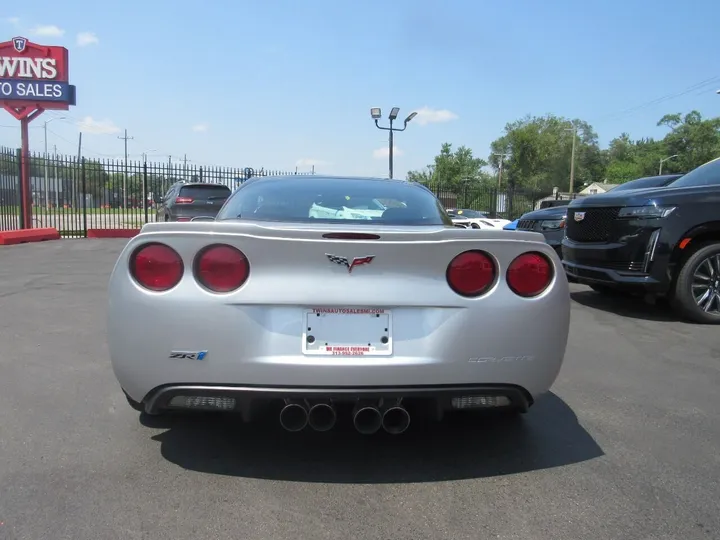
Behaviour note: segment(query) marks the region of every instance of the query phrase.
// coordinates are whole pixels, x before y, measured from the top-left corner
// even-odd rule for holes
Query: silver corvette
[[[109,282],[108,343],[114,373],[131,406],[148,414],[191,409],[237,412],[250,421],[262,410],[269,411],[286,430],[330,430],[344,415],[361,433],[400,433],[409,427],[412,415],[431,414],[440,419],[446,411],[484,409],[523,413],[554,383],[563,362],[569,330],[570,304],[568,285],[558,256],[539,233],[455,228],[436,197],[421,185],[400,180],[306,176],[252,178],[233,193],[213,220],[146,224],[121,252]],[[369,201],[381,201],[385,209],[379,216],[351,210],[367,209]],[[319,217],[310,210],[318,206],[339,210]]]

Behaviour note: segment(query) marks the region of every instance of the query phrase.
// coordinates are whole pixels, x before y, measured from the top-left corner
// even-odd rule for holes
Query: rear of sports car
[[[114,372],[130,402],[151,415],[170,409],[195,409],[239,412],[249,421],[263,410],[271,411],[286,430],[297,431],[308,426],[320,431],[330,429],[344,414],[362,433],[405,431],[414,414],[434,414],[463,409],[507,409],[524,413],[553,384],[561,367],[567,342],[570,310],[567,281],[557,256],[538,234],[482,230],[462,231],[448,223],[432,224],[377,219],[368,223],[271,220],[257,208],[252,219],[220,219],[212,222],[148,224],[122,251],[111,277],[109,291],[108,343]]]

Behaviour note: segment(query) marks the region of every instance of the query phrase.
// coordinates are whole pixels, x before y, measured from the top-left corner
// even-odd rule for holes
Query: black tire
[[[716,299],[710,308],[712,312],[708,313],[701,308],[696,301],[693,292],[694,273],[711,258],[716,256],[720,259],[720,242],[715,241],[700,244],[691,252],[684,262],[677,275],[671,297],[672,307],[685,318],[696,323],[707,324],[720,324],[720,299]],[[720,277],[718,273],[719,268],[714,268],[715,280],[710,283],[710,290],[715,292],[714,294],[720,295]]]

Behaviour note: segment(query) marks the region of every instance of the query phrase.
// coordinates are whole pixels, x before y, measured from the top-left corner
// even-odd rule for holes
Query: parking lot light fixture
[[[378,121],[381,117],[381,108],[371,108],[371,115],[378,129],[389,131],[389,178],[393,179],[394,151],[394,132],[404,131],[407,127],[409,122],[417,115],[417,112],[413,112],[405,118],[403,128],[397,128],[393,126],[393,122],[398,118],[400,107],[393,107],[388,117],[389,119],[389,127],[380,126]]]

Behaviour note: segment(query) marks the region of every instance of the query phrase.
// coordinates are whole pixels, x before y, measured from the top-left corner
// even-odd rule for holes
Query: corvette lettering
[[[202,360],[206,357],[208,351],[171,351],[169,358],[172,359]]]
[[[363,265],[369,264],[374,260],[375,256],[370,256],[358,257],[351,259],[330,254],[326,254],[327,258],[332,262],[339,265],[344,266],[348,269],[348,273],[352,273],[353,268]]]

